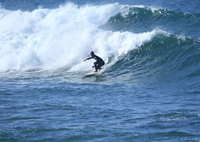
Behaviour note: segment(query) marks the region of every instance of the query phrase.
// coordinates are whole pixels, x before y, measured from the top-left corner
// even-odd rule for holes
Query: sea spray
[[[145,43],[150,41],[156,34],[157,30],[137,34],[129,32],[118,32],[104,31],[98,27],[102,25],[108,21],[112,17],[119,13],[127,14],[128,7],[117,4],[111,4],[99,6],[90,6],[88,5],[79,7],[71,3],[70,3],[55,9],[44,9],[40,8],[31,12],[15,11],[6,11],[1,14],[0,26],[2,27],[0,31],[0,65],[1,63],[0,71],[17,70],[26,71],[24,70],[47,69],[55,69],[65,67],[73,68],[81,63],[81,70],[85,69],[82,61],[92,50],[107,61],[109,56],[118,56],[125,53],[128,51],[139,47]]]

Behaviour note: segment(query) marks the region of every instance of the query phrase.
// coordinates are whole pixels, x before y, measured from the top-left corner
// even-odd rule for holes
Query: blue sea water
[[[159,0],[74,0],[69,1],[65,0],[0,0],[0,141],[4,142],[29,141],[35,142],[40,141],[48,141],[62,142],[69,141],[98,141],[134,141],[138,142],[151,141],[167,141],[196,142],[200,141],[200,21],[200,4],[199,0],[190,1],[186,0],[169,1]],[[83,75],[91,71],[94,60],[82,61],[89,56],[91,50],[103,58],[106,64],[98,75],[87,77]]]

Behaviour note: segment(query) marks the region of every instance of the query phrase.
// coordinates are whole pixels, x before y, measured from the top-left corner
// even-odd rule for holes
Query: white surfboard
[[[92,72],[85,74],[85,76],[92,76],[98,74],[98,72]]]

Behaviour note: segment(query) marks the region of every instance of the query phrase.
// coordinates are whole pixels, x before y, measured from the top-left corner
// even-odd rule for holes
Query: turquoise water
[[[199,33],[200,21],[199,1],[190,2],[182,0],[177,2],[173,1],[149,1],[145,0],[137,1],[47,1],[19,1],[1,1],[0,18],[0,120],[0,141],[73,141],[182,141],[200,141],[200,135],[200,71],[199,67],[200,55],[200,37]],[[88,56],[91,50],[106,61],[100,74],[94,76],[86,77],[83,75],[92,71],[93,60],[82,62]]]

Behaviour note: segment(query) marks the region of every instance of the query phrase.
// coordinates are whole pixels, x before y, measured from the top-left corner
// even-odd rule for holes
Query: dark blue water
[[[192,1],[180,0],[176,1],[150,0],[126,0],[122,1],[112,0],[95,0],[72,1],[58,0],[14,0],[0,0],[0,107],[0,141],[5,142],[20,141],[53,141],[57,142],[68,141],[154,141],[191,141],[198,142],[200,138],[200,53],[200,2],[196,0]],[[85,73],[92,72],[93,60],[83,61],[89,54],[92,50],[99,56],[103,58],[106,64],[98,75],[85,77]]]

